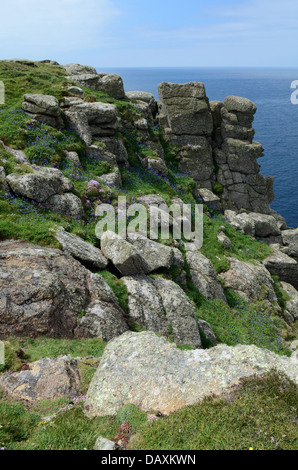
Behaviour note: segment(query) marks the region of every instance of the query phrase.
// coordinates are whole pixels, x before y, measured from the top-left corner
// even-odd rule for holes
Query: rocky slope
[[[38,63],[1,61],[0,76],[6,85],[8,104],[0,110],[0,303],[0,338],[5,341],[11,337],[94,338],[112,342],[88,392],[87,414],[102,414],[104,410],[114,412],[118,405],[109,405],[113,387],[120,401],[164,412],[176,410],[175,401],[179,395],[180,408],[216,391],[221,391],[245,377],[266,371],[275,366],[296,381],[297,363],[290,345],[295,338],[298,313],[298,229],[288,228],[284,218],[269,207],[273,199],[273,179],[262,176],[258,162],[265,149],[254,140],[253,121],[257,108],[249,99],[233,96],[227,97],[224,102],[209,102],[203,83],[192,82],[182,85],[163,83],[159,86],[159,103],[151,94],[139,91],[125,93],[121,77],[97,72],[93,67],[71,64],[60,67],[56,62]],[[172,204],[204,204],[204,243],[201,249],[186,250],[185,240],[174,240],[172,231],[168,240],[149,240],[146,233],[130,234],[125,240],[109,230],[100,240],[95,236],[96,208],[102,203],[108,203],[119,211],[117,197],[125,195],[129,203],[141,204],[148,209],[151,204],[157,204],[161,210]],[[0,376],[0,386],[7,394],[19,398],[12,383],[22,384],[30,400],[37,396],[52,363],[31,364],[32,372]],[[119,393],[103,374],[114,376],[114,360],[123,390]],[[209,360],[218,375],[218,386],[210,382]],[[181,352],[168,342],[195,351]],[[185,368],[189,367],[187,392],[185,388]],[[166,372],[162,377],[153,373],[164,368]],[[127,365],[138,370],[139,376],[127,369]],[[16,76],[16,85],[10,85],[10,76]],[[272,353],[293,357],[279,358]],[[171,217],[172,228],[177,221]],[[100,387],[103,379],[107,389]],[[154,333],[167,339],[159,339]]]

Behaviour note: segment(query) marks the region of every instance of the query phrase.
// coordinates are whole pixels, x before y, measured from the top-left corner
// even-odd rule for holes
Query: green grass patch
[[[100,271],[99,273],[105,280],[109,286],[110,286],[117,298],[120,306],[123,310],[124,312],[128,313],[129,309],[128,304],[128,292],[126,287],[124,283],[121,279],[119,279],[111,273],[107,271]]]
[[[41,337],[36,339],[28,338],[8,338],[5,343],[5,364],[2,368],[2,370],[20,370],[23,364],[37,361],[43,358],[54,358],[66,355],[72,357],[85,357],[92,356],[96,358],[101,357],[103,354],[106,344],[103,340],[96,338],[75,340],[71,339],[67,339],[45,338]]]

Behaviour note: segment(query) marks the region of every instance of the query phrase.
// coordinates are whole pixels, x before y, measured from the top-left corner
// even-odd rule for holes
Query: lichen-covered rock
[[[298,260],[298,229],[289,229],[291,230],[286,230],[282,231],[282,239],[284,247],[282,250],[285,253],[289,256],[293,257],[297,262]]]
[[[196,145],[188,145],[182,147],[179,153],[179,168],[190,175],[199,185],[210,190],[215,182],[214,165],[212,154],[212,149],[207,139],[203,136],[198,136]]]
[[[238,231],[247,235],[255,236],[254,224],[247,213],[242,213],[238,214],[234,211],[230,210],[226,210],[224,213],[225,219],[234,229]]]
[[[221,210],[220,198],[211,191],[205,188],[199,188],[195,193],[195,195],[199,201],[200,202],[204,204],[210,209],[217,211]]]
[[[69,216],[75,219],[79,219],[84,217],[84,210],[80,198],[71,193],[66,193],[64,194],[51,196],[46,202],[47,207],[48,207],[55,212]]]
[[[70,110],[65,111],[65,116],[69,125],[70,129],[77,133],[79,136],[87,146],[91,145],[92,141],[92,134],[89,125],[87,117],[83,110],[76,110],[78,111]]]
[[[94,67],[85,65],[77,64],[71,63],[73,64],[69,64],[63,65],[63,67],[68,73],[72,75],[89,74],[96,74],[97,72],[95,68]]]
[[[199,252],[197,251],[189,251],[185,254],[190,271],[192,282],[197,289],[209,300],[215,299],[216,298],[226,302],[226,300],[223,289],[220,284],[217,278],[216,273],[212,264],[211,261]]]
[[[135,247],[136,247],[146,261],[149,267],[150,267],[150,271],[154,271],[160,268],[164,268],[169,269],[174,263],[174,249],[168,246],[158,243],[147,238],[138,233],[128,233],[127,240]]]
[[[164,310],[161,298],[157,291],[152,279],[143,275],[136,275],[134,276],[126,276],[122,278],[128,292],[129,320],[144,328],[155,332],[165,336],[169,336],[168,324]]]
[[[97,140],[101,142],[105,150],[115,155],[118,164],[123,164],[128,167],[128,154],[123,142],[121,138],[113,137],[102,137]]]
[[[85,412],[89,417],[111,415],[115,415],[122,405],[131,403],[142,409],[158,411],[164,414],[169,414],[176,410],[193,404],[212,394],[219,395],[230,387],[239,383],[241,378],[249,377],[255,374],[261,375],[274,368],[286,374],[293,380],[298,382],[298,363],[292,359],[279,356],[271,352],[252,346],[239,345],[235,347],[220,345],[208,350],[181,351],[164,339],[156,336],[153,332],[133,333],[129,332],[110,342],[106,348],[100,365],[89,387],[85,404]]]
[[[198,324],[194,308],[189,299],[182,289],[175,282],[158,277],[154,282],[154,284],[162,300],[163,307],[166,313],[167,322],[171,325],[171,333],[176,344],[183,345],[189,345],[197,348],[201,347],[201,340],[198,328]]]
[[[235,258],[229,258],[230,264],[230,269],[226,272],[220,274],[220,278],[224,280],[227,288],[229,288],[238,293],[247,300],[251,301],[259,299],[266,299],[270,302],[276,302],[277,300],[274,290],[274,284],[270,274],[264,266],[260,263],[255,262],[254,264],[240,261]]]
[[[124,312],[120,309],[116,297],[101,276],[93,274],[73,258],[56,249],[46,248],[16,241],[0,242],[0,335],[7,336],[25,336],[32,337],[43,336],[61,338],[61,337],[70,338],[83,336],[88,337],[113,337],[114,328],[108,333],[105,328],[103,333],[90,322],[80,332],[76,330],[81,323],[82,312],[92,314],[94,305],[101,303],[102,310],[115,316],[124,317]],[[119,323],[123,322],[120,318]]]
[[[98,178],[102,183],[108,186],[119,188],[123,187],[122,186],[122,181],[121,174],[118,167],[116,167],[114,171],[110,173],[108,173]]]
[[[190,301],[182,289],[174,282],[160,277],[154,280],[144,275],[142,276],[131,276],[122,278],[127,288],[129,295],[129,320],[148,330],[153,331],[166,337],[172,335],[174,340],[177,344],[184,345],[186,344],[195,347],[201,347],[201,341],[195,311]]]
[[[63,120],[62,118],[58,100],[54,96],[38,94],[24,94],[24,101],[22,105],[23,110],[32,118],[43,123],[54,127],[63,128],[64,126]]]
[[[21,175],[13,173],[7,176],[6,180],[14,193],[20,196],[23,196],[41,203],[48,201],[50,197],[58,193],[71,192],[74,188],[73,183],[67,178],[63,174],[60,170],[52,168],[43,167],[32,165],[33,173],[29,173]]]
[[[288,312],[292,315],[295,321],[297,321],[298,319],[298,292],[292,285],[285,282],[281,282],[281,285],[283,289],[288,295],[291,299],[286,301],[286,308]]]
[[[158,106],[153,94],[147,92],[139,91],[128,91],[130,92],[126,92],[126,98],[127,98],[132,101],[142,102],[146,103],[149,107],[152,114],[155,116],[157,112]]]
[[[76,360],[66,356],[57,358],[45,358],[33,363],[29,364],[27,370],[13,373],[8,373],[0,375],[0,387],[6,395],[16,400],[24,400],[30,403],[45,400],[56,400],[62,397],[71,399],[79,393],[80,383],[80,375]]]
[[[210,324],[204,320],[198,319],[199,332],[203,331],[202,332],[206,339],[207,340],[211,343],[212,346],[214,346],[218,344],[218,341],[214,332]]]
[[[146,261],[142,256],[138,249],[115,233],[107,230],[101,237],[101,248],[105,256],[110,259],[116,268],[124,275],[128,275],[148,273],[150,272],[150,268]]]
[[[204,136],[211,135],[213,128],[213,121],[208,99],[206,97],[205,88],[203,84],[198,82],[192,82],[184,84],[177,84],[162,82],[158,88],[160,100],[159,105],[159,121],[161,126],[164,130],[170,141],[174,144],[180,143],[180,145],[191,144],[196,145],[197,141],[197,136]],[[188,135],[188,142],[182,137]]]
[[[112,451],[117,449],[117,444],[116,446],[115,442],[109,440],[101,436],[96,440],[93,450],[98,451]]]
[[[117,166],[117,160],[116,155],[115,155],[104,149],[100,146],[93,144],[92,145],[86,148],[86,156],[90,158],[98,160],[107,162],[115,166]]]
[[[93,71],[84,71],[73,73],[69,79],[74,82],[80,86],[82,86],[107,93],[109,95],[113,98],[120,100],[124,99],[125,97],[124,87],[122,78],[116,74],[97,73],[94,68]]]
[[[249,114],[255,114],[257,110],[257,107],[253,102],[246,98],[231,95],[231,96],[226,97],[224,102],[225,106],[229,112]]]
[[[69,94],[82,98],[84,98],[85,94],[83,90],[79,87],[73,86],[69,86],[67,90]]]
[[[56,234],[55,236],[61,245],[64,252],[72,256],[82,262],[97,268],[100,269],[105,269],[108,264],[107,258],[103,256],[102,252],[91,244],[86,242],[79,237],[71,233],[66,232],[62,227]]]
[[[263,261],[264,265],[271,274],[278,276],[280,280],[288,283],[295,287],[295,289],[298,289],[298,264],[296,260],[290,257],[286,254],[282,252],[278,249],[274,249],[273,253]]]

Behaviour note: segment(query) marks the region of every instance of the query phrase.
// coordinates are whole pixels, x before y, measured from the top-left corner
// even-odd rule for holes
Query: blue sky
[[[38,60],[48,58],[56,60],[61,63],[83,63],[101,67],[174,66],[236,66],[297,67],[298,21],[298,0],[119,0],[52,0],[45,2],[34,0],[0,0],[0,58],[27,58]]]

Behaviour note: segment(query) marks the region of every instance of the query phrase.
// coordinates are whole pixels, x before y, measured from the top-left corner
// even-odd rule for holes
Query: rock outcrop
[[[87,87],[96,90],[101,91],[106,93],[117,100],[121,100],[125,98],[124,88],[122,79],[118,74],[97,73],[96,69],[92,67],[78,64],[68,64],[63,66],[67,72],[71,75],[68,79],[78,84],[76,85]]]
[[[60,250],[42,247],[17,241],[0,242],[0,280],[1,284],[0,301],[0,336],[23,336],[34,337],[43,336],[59,338],[90,337],[99,337],[107,341],[128,330],[124,313],[121,309],[113,292],[101,276],[92,273],[71,257],[64,254]]]
[[[254,262],[254,264],[247,262],[242,262],[235,258],[229,258],[230,264],[230,269],[226,272],[220,274],[220,278],[225,281],[225,286],[238,293],[248,301],[250,302],[254,300],[264,300],[266,299],[270,302],[276,302],[277,300],[274,290],[274,284],[269,272],[261,263]]]
[[[83,263],[99,269],[104,269],[108,266],[108,261],[107,259],[98,248],[95,247],[91,244],[86,242],[79,237],[71,233],[66,232],[62,227],[56,234],[55,236],[61,245],[63,250],[67,254],[69,254]]]
[[[76,218],[82,218],[84,215],[84,210],[80,199],[69,191],[74,190],[74,185],[68,178],[64,177],[62,172],[58,169],[31,165],[31,173],[21,174],[12,173],[6,177],[6,181],[13,192],[19,196],[25,197],[33,200],[46,206],[59,214],[64,214]]]
[[[137,275],[122,278],[123,281],[127,288],[129,296],[129,320],[146,329],[168,337],[172,335],[174,340],[177,344],[184,345],[186,344],[195,347],[201,347],[201,341],[195,311],[190,301],[184,292],[176,283],[162,278],[152,279],[146,276]]]
[[[273,368],[285,373],[293,380],[298,382],[298,362],[256,347],[239,345],[235,347],[220,345],[208,350],[180,351],[172,344],[150,332],[143,333],[127,333],[108,344],[103,356],[101,363],[94,376],[89,388],[85,404],[85,412],[89,417],[111,415],[115,415],[123,404],[131,403],[142,409],[158,411],[164,414],[169,414],[178,409],[195,403],[212,394],[219,395],[234,385],[239,384],[241,378],[251,376],[255,374],[261,375]]]
[[[63,128],[64,124],[59,106],[58,100],[54,97],[49,95],[35,94],[24,94],[24,101],[22,106],[23,110],[27,113],[30,118],[35,119],[40,122],[47,125],[58,128]]]
[[[226,302],[226,300],[223,289],[220,284],[218,280],[213,266],[210,260],[203,255],[197,251],[192,252],[190,250],[186,255],[187,262],[189,267],[191,279],[195,287],[209,300],[215,299],[219,299]]]

